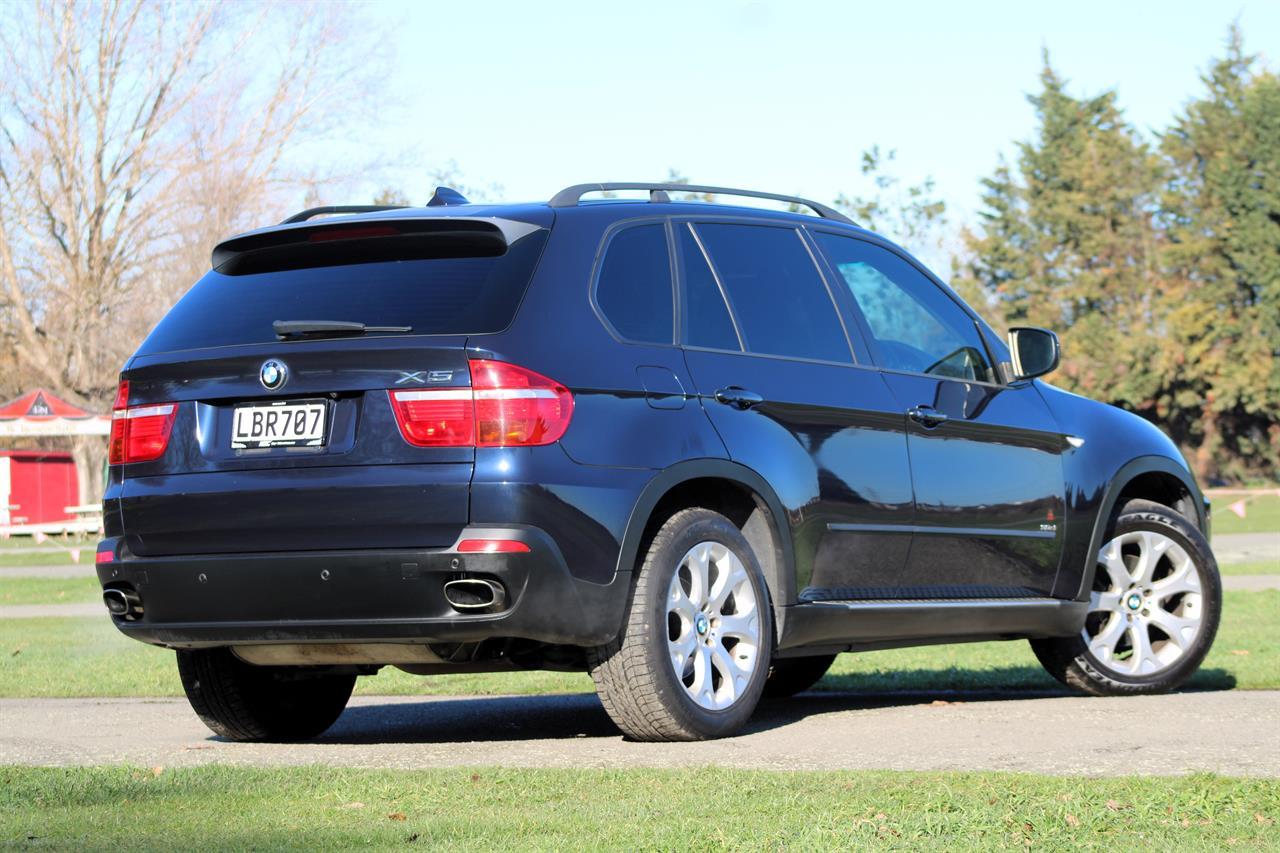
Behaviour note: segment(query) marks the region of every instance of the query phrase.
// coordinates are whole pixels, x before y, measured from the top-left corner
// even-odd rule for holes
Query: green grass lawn
[[[73,603],[95,602],[101,600],[102,590],[96,577],[61,578],[20,578],[0,578],[0,604],[7,605]]]
[[[1254,562],[1220,565],[1220,573],[1225,576],[1234,575],[1280,574],[1280,562],[1274,561],[1258,561]]]
[[[172,653],[123,638],[104,618],[50,618],[0,621],[0,697],[35,696],[181,696]],[[1041,668],[1024,641],[911,648],[842,655],[817,689],[843,691],[1052,690],[1059,686]],[[1212,652],[1190,685],[1208,690],[1235,687],[1250,689],[1280,688],[1280,591],[1226,592],[1223,624]],[[483,695],[582,692],[593,689],[589,677],[580,673],[527,672],[419,677],[388,667],[375,676],[359,679],[357,693],[373,695]]]
[[[1212,499],[1212,531],[1213,535],[1236,533],[1253,533],[1274,532],[1280,535],[1280,497],[1273,495],[1258,496],[1247,501],[1246,510],[1246,518],[1242,519],[1226,508],[1243,497],[1229,495]]]
[[[887,846],[954,850],[1028,847],[1190,850],[1238,846],[1257,850],[1280,848],[1280,782],[1201,775],[1188,777],[1066,778],[1001,773],[811,772],[744,771],[707,768],[679,770],[528,770],[487,768],[405,771],[311,768],[263,769],[211,766],[185,769],[90,768],[86,769],[0,768],[0,845],[79,849],[382,849],[412,845],[447,849],[620,850],[653,849],[819,849]]]
[[[37,543],[31,535],[12,536],[7,539],[0,539],[0,554],[6,550],[15,549],[66,547],[86,547],[92,549],[96,544],[99,538],[96,534],[90,535],[83,535],[78,534],[65,536],[58,535],[46,537],[43,542]]]
[[[9,567],[64,565],[77,565],[68,551],[63,549],[42,549],[34,553],[16,553],[0,551],[0,566]],[[92,547],[81,549],[79,564],[88,570],[92,570],[96,553]]]

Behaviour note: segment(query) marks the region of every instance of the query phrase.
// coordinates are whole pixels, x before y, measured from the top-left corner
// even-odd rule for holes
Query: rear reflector
[[[96,551],[95,563],[99,564],[112,562],[114,559],[114,551]]]
[[[426,447],[471,446],[486,447],[547,445],[559,440],[567,429],[573,413],[573,397],[566,387],[540,374],[511,364],[485,360],[471,360],[472,388],[405,390],[387,391],[401,436],[412,445]]]
[[[526,543],[516,540],[467,539],[460,542],[456,550],[462,553],[528,553],[531,549]]]
[[[164,454],[176,414],[177,404],[169,403],[127,407],[128,393],[128,381],[122,381],[118,390],[112,422],[109,444],[109,464],[120,464],[155,460]]]

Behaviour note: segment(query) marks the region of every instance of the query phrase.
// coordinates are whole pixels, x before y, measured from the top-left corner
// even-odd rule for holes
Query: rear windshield
[[[243,275],[225,275],[213,270],[200,279],[174,306],[138,349],[138,355],[179,350],[276,341],[272,323],[278,320],[335,320],[360,322],[370,326],[411,326],[414,334],[480,334],[498,332],[511,324],[549,232],[542,228],[514,241],[501,256],[404,260],[287,270]]]

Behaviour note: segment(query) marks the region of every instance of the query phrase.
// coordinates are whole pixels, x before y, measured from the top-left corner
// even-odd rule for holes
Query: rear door
[[[913,540],[901,583],[919,597],[959,598],[1050,596],[1065,530],[1064,477],[1061,455],[1068,445],[1039,394],[1030,383],[1002,385],[975,319],[910,261],[885,247],[850,236],[816,230],[815,239],[856,302],[858,321],[901,411],[906,414],[911,468],[916,502]]]
[[[455,219],[433,222],[329,223],[253,237],[219,247],[220,264],[189,291],[152,332],[124,372],[128,407],[176,406],[168,444],[160,458],[119,466],[118,504],[131,551],[141,556],[265,551],[446,546],[467,522],[474,449],[445,435],[469,404],[470,377],[465,347],[468,334],[500,331],[512,321],[548,233],[545,229],[519,222],[507,227]],[[345,321],[399,332],[276,334],[275,321]],[[393,400],[431,418],[411,444],[395,414]]]
[[[860,365],[805,234],[794,226],[716,221],[682,221],[675,224],[681,255],[682,327],[686,358],[701,401],[733,460],[758,472],[774,487],[793,533],[799,599],[833,600],[876,594],[868,591],[894,584],[906,561],[912,510],[910,478],[901,410],[876,371]]]

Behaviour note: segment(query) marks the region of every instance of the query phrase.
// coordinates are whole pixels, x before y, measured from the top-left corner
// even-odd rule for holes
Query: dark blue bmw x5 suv
[[[813,685],[840,651],[992,639],[1028,639],[1049,673],[1095,695],[1171,690],[1197,669],[1215,635],[1222,600],[1204,500],[1176,448],[1157,428],[1126,412],[1063,392],[1035,378],[1057,366],[1058,340],[1044,329],[1012,329],[1007,344],[947,287],[903,250],[817,202],[742,191],[645,183],[569,187],[542,205],[475,205],[442,188],[425,208],[320,208],[218,245],[211,270],[178,302],[122,369],[97,572],[115,625],[129,637],[173,649],[191,705],[214,732],[235,740],[300,739],[319,735],[342,713],[357,678],[387,665],[422,674],[542,668],[591,671],[606,710],[628,736],[649,741],[723,736],[741,727],[763,695],[785,696]],[[779,199],[815,215],[675,200],[688,191]],[[582,200],[589,192],[645,191],[640,200]]]

